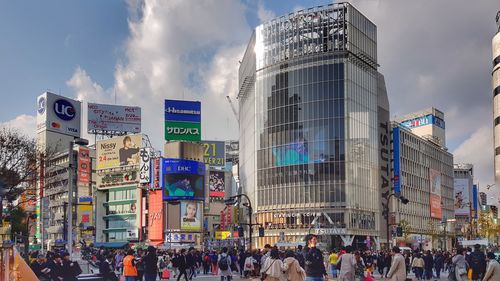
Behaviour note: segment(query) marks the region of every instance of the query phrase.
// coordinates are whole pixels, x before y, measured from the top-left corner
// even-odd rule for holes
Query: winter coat
[[[348,253],[344,254],[339,258],[338,263],[340,262],[341,264],[339,275],[339,281],[353,281],[355,277],[356,261],[354,255],[350,254],[351,253]]]
[[[401,254],[397,253],[398,254],[395,254],[392,260],[392,263],[389,271],[387,274],[388,278],[390,278],[390,281],[405,281],[406,279],[406,268],[405,259]]]
[[[500,280],[500,264],[498,261],[494,260],[489,260],[487,270],[484,276],[483,281],[493,281]]]
[[[292,257],[288,257],[283,261],[283,265],[282,269],[285,273],[286,280],[293,281],[298,281],[305,280],[305,271],[301,268],[299,263],[298,260]]]
[[[273,259],[269,256],[265,261],[262,267],[262,273],[264,273],[269,277],[271,277],[281,279],[283,274],[282,270],[283,264],[283,262],[279,259]]]

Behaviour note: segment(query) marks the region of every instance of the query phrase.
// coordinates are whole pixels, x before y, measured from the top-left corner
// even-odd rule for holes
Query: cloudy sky
[[[0,124],[16,127],[34,136],[36,97],[46,90],[85,101],[137,105],[143,107],[143,128],[155,145],[160,147],[163,136],[162,105],[165,98],[197,99],[203,101],[203,134],[205,139],[236,139],[238,127],[225,96],[229,95],[234,98],[237,91],[237,74],[238,64],[253,28],[260,23],[277,16],[308,7],[331,3],[327,1],[192,0],[66,1],[0,1],[0,91],[2,99],[0,114]],[[378,48],[380,71],[385,75],[393,116],[399,115],[433,106],[445,112],[447,127],[447,147],[455,154],[455,163],[466,162],[475,164],[476,179],[482,188],[493,183],[493,164],[491,86],[491,39],[496,30],[495,16],[500,7],[498,0],[476,1],[448,0],[405,1],[399,0],[355,0],[352,4],[378,26]],[[498,197],[500,188],[491,187],[490,196]]]

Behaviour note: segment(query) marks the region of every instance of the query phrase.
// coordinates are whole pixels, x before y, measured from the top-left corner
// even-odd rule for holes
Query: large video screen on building
[[[163,200],[174,200],[187,199],[204,200],[205,196],[205,164],[197,161],[167,158],[162,160],[161,166],[162,173],[161,180],[161,184],[163,191]]]

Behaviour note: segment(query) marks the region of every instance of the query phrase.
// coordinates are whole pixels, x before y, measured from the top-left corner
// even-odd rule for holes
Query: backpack
[[[456,276],[455,269],[456,271],[456,265],[454,264],[452,264],[450,265],[448,271],[449,269],[448,280],[451,281],[457,281]]]
[[[218,261],[218,265],[220,269],[226,271],[224,270],[228,270],[229,266],[228,261],[228,256],[221,256],[221,258],[219,262]]]
[[[470,266],[473,270],[480,271],[482,271],[481,270],[483,266],[483,262],[481,258],[481,254],[476,252],[471,255],[471,262]]]

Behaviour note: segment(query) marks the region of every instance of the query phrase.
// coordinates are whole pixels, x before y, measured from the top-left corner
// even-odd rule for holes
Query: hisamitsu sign
[[[165,108],[164,112],[165,122],[165,140],[170,141],[201,141],[201,103],[196,101],[169,100],[165,100]]]

